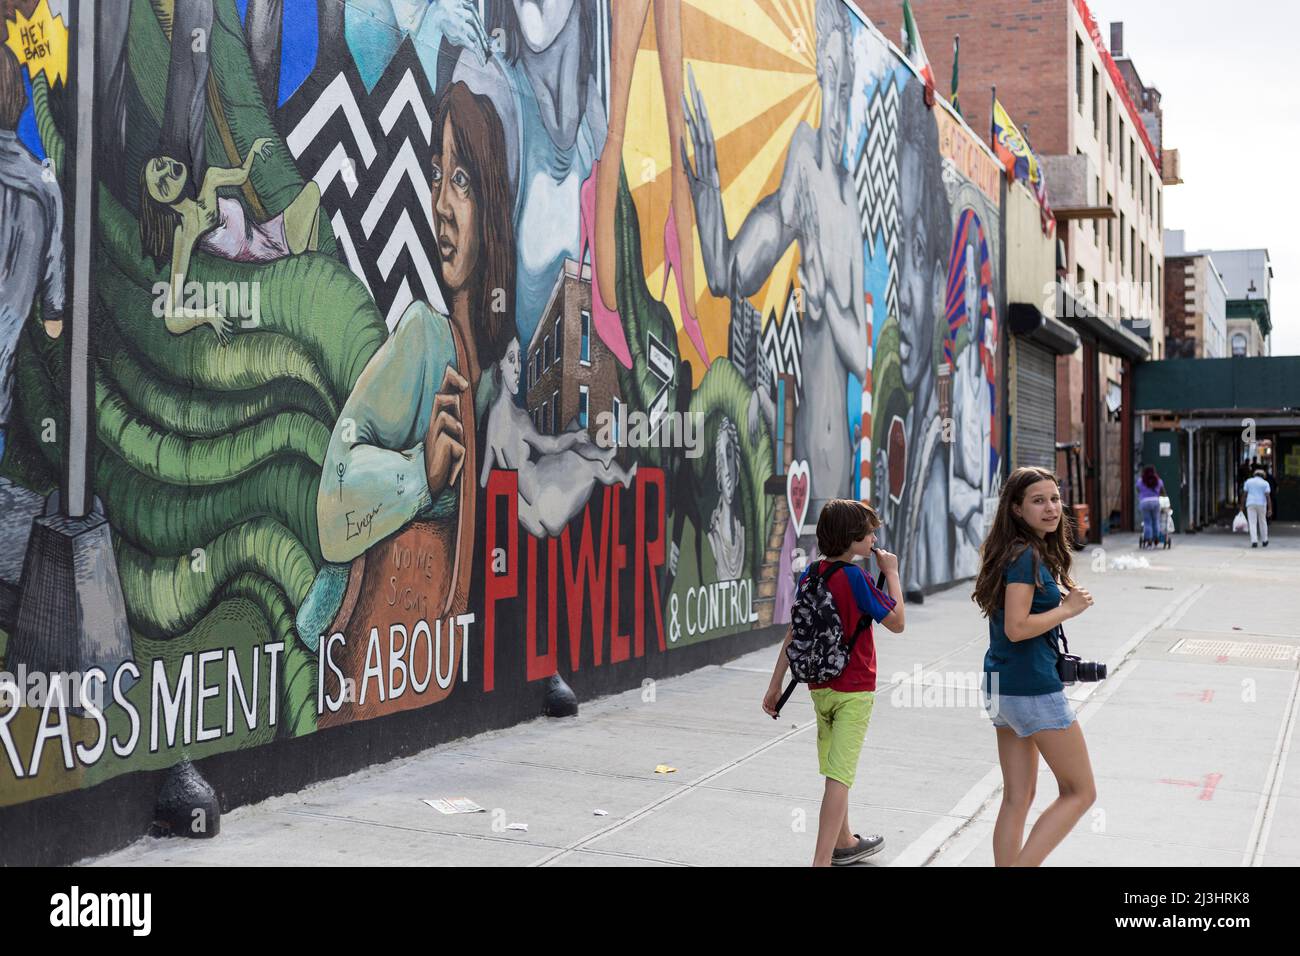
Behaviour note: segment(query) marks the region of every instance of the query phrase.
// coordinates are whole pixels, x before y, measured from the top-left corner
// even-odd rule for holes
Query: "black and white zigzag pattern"
[[[762,332],[761,364],[766,371],[766,380],[774,382],[777,375],[790,374],[795,378],[795,401],[799,405],[802,387],[801,352],[802,348],[801,321],[795,289],[791,286],[787,291],[782,320],[778,323],[771,314]]]
[[[886,293],[886,317],[897,317],[897,222],[899,206],[897,151],[898,86],[891,75],[873,91],[868,108],[869,126],[866,147],[859,158],[854,177],[862,228],[874,257],[877,231],[883,233],[889,269],[889,278]]]
[[[284,105],[278,116],[278,124],[303,175],[317,182],[322,194],[322,212],[330,221],[343,257],[353,272],[365,283],[391,330],[409,303],[420,298],[442,308],[441,294],[436,284],[432,251],[435,247],[430,184],[430,147],[433,94],[409,39],[403,43],[372,92],[367,93],[355,65],[346,56],[331,68],[322,65]]]

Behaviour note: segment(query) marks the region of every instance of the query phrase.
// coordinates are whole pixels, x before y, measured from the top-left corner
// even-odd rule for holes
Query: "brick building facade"
[[[526,407],[538,431],[544,434],[557,434],[571,427],[585,428],[594,441],[599,429],[599,413],[609,411],[617,418],[619,398],[616,364],[617,360],[595,333],[591,323],[591,266],[584,265],[580,273],[576,260],[567,259],[527,350],[522,376],[526,391]]]

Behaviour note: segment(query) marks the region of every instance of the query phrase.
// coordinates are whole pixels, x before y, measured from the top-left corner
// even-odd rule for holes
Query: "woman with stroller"
[[[1141,547],[1153,547],[1164,541],[1165,531],[1161,522],[1161,498],[1166,495],[1165,486],[1153,466],[1145,465],[1136,482],[1137,498],[1143,526]]]

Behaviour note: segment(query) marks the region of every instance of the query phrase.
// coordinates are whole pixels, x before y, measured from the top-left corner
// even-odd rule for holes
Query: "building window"
[[[1125,213],[1119,212],[1119,261],[1120,273],[1124,270],[1127,257],[1127,251],[1125,247],[1126,232],[1125,231]]]
[[[562,364],[563,358],[563,339],[562,335],[563,327],[563,323],[557,319],[553,332],[555,344],[555,361]]]
[[[1136,234],[1135,227],[1130,226],[1129,231],[1129,241],[1128,245],[1129,255],[1129,276],[1131,280],[1134,276],[1136,267],[1133,261],[1136,254]]]
[[[1130,190],[1131,196],[1136,195],[1136,181],[1139,174],[1136,168],[1136,156],[1135,141],[1131,137],[1128,142],[1129,146]]]
[[[1113,100],[1109,91],[1106,96],[1106,140],[1108,159],[1113,159],[1113,134],[1112,130],[1113,120]]]
[[[580,362],[585,365],[590,365],[590,339],[591,313],[587,310],[582,310],[580,322]]]
[[[612,410],[612,426],[613,440],[615,445],[619,444],[621,440],[620,427],[620,414],[621,402],[616,396],[612,400],[611,412]]]
[[[1085,275],[1082,266],[1076,266],[1076,296],[1081,299],[1085,297],[1086,293],[1085,288]]]
[[[579,388],[579,402],[578,411],[579,423],[583,429],[588,428],[588,410],[589,390],[587,385],[581,385]]]
[[[1076,35],[1075,62],[1077,108],[1080,115],[1084,115],[1084,87],[1085,83],[1084,64],[1084,48],[1082,38]]]
[[[1094,244],[1100,244],[1100,223],[1099,219],[1093,218],[1094,236]],[[1101,181],[1100,177],[1095,177],[1095,191],[1094,195],[1099,198],[1101,195]]]
[[[1125,151],[1124,147],[1126,131],[1124,119],[1120,118],[1119,121],[1118,139],[1120,144],[1119,155],[1119,177],[1122,182],[1126,174],[1125,159]]]
[[[1099,312],[1100,310],[1101,297],[1099,284],[1097,280],[1093,280],[1092,285],[1092,298],[1094,306]]]
[[[553,414],[553,433],[559,433],[564,423],[560,420],[561,408],[559,398],[559,392],[558,389],[553,392],[552,400]]]
[[[551,411],[548,403],[544,402],[542,406],[542,431],[545,435],[551,433]]]
[[[1247,340],[1245,334],[1239,332],[1232,335],[1232,356],[1245,356],[1247,353]]]
[[[1099,73],[1097,67],[1093,66],[1092,71],[1091,106],[1094,129],[1094,133],[1100,142],[1100,117],[1098,91],[1099,85]]]
[[[1106,242],[1108,253],[1108,258],[1113,260],[1114,256],[1114,250],[1113,227],[1114,222],[1113,218],[1106,219]],[[1107,207],[1113,210],[1113,196],[1109,191],[1106,195],[1106,203]]]
[[[542,369],[549,369],[553,363],[554,356],[553,353],[553,345],[551,336],[548,334],[543,337],[543,347],[542,352],[543,354]]]

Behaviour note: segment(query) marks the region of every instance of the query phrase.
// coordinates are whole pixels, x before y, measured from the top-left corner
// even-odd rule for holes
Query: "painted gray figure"
[[[854,70],[848,21],[840,0],[819,0],[816,9],[817,73],[822,92],[822,120],[817,130],[800,121],[789,146],[780,185],[752,209],[733,238],[729,236],[722,204],[714,134],[703,98],[691,73],[690,88],[694,103],[687,103],[686,121],[694,149],[695,163],[682,156],[690,183],[709,288],[715,296],[756,294],[791,244],[797,242],[802,261],[799,278],[803,301],[802,392],[794,451],[795,458],[809,461],[811,472],[809,520],[814,520],[825,500],[851,495],[853,455],[845,398],[849,374],[865,380],[868,346],[861,227],[851,176],[842,161]]]
[[[949,515],[954,527],[952,574],[954,578],[972,577],[978,572],[980,547],[984,536],[984,502],[997,491],[990,474],[992,400],[983,362],[983,349],[996,361],[996,322],[982,313],[983,297],[990,292],[980,285],[980,234],[972,224],[967,233],[963,259],[965,308],[970,336],[956,360],[952,381],[952,411],[954,430],[949,466]]]
[[[933,113],[922,104],[922,84],[913,81],[905,87],[899,109],[899,353],[903,385],[912,397],[906,421],[905,482],[899,506],[894,512],[905,525],[891,527],[889,540],[900,557],[905,591],[912,592],[952,579],[952,535],[949,517],[949,445],[952,435],[941,418],[936,382],[935,344],[936,324],[943,311],[951,230],[951,212],[942,177],[937,128]]]
[[[17,138],[16,128],[27,102],[21,66],[10,48],[0,45],[0,455],[3,455],[4,441],[12,406],[15,355],[20,335],[31,314],[34,302],[39,301],[46,331],[52,338],[61,335],[64,306],[64,262],[62,197],[52,167],[41,164]]]
[[[480,485],[486,487],[492,468],[516,470],[518,481],[518,516],[520,524],[532,536],[559,536],[586,504],[597,484],[610,485],[617,481],[629,487],[638,467],[635,463],[627,470],[615,461],[617,448],[602,448],[593,442],[585,429],[568,430],[556,435],[541,434],[526,411],[516,404],[521,374],[519,339],[511,339],[501,360],[493,366],[492,373],[496,395],[488,414]]]

